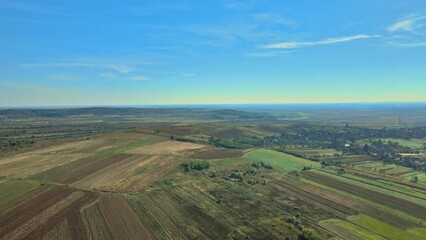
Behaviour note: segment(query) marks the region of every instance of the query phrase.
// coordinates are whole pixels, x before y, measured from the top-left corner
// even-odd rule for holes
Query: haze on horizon
[[[162,1],[158,0],[130,1],[66,1],[54,0],[38,1],[20,0],[16,1],[0,0],[0,106],[120,105],[169,104],[206,104],[356,102],[426,102],[426,2],[422,0],[399,0],[319,1],[216,0],[196,1]]]

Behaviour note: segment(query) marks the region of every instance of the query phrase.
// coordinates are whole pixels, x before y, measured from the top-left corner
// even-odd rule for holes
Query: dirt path
[[[111,231],[113,235],[115,240],[140,240],[151,239],[149,233],[141,223],[130,207],[122,196],[118,194],[103,194],[100,199],[100,204],[101,210]]]

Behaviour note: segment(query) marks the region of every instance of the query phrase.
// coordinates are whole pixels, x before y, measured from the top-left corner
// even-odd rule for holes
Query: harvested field
[[[107,158],[105,159],[96,161],[90,164],[81,166],[71,170],[56,179],[56,182],[65,184],[69,184],[77,181],[83,178],[104,168],[126,159],[127,158],[131,157],[133,155],[127,154],[119,154]]]
[[[166,239],[170,239],[183,240],[188,239],[178,226],[176,226],[172,220],[168,216],[163,207],[157,205],[159,202],[154,200],[146,194],[141,194],[139,195],[133,195],[126,197],[129,203],[137,215],[138,215],[139,219],[147,229],[152,237],[159,240]]]
[[[322,197],[337,204],[339,204],[344,206],[355,211],[357,211],[361,208],[360,204],[350,199],[344,197],[334,192],[324,188],[318,188],[317,186],[310,184],[299,184],[297,187],[305,191]]]
[[[151,239],[149,232],[145,228],[139,221],[137,217],[122,196],[117,194],[106,194],[101,196],[100,203],[100,207],[103,214],[111,232],[114,237],[114,239],[119,240],[121,239],[126,240],[130,240]]]
[[[64,240],[72,240],[72,234],[68,223],[66,219],[59,224],[58,224],[51,229],[42,239],[43,240],[55,240],[59,239]]]
[[[284,189],[282,190],[294,196],[299,199],[303,200],[321,208],[326,211],[335,215],[335,216],[343,218],[347,216],[356,214],[356,211],[342,204],[337,203],[329,200],[321,196],[316,195],[298,188],[298,186],[293,186],[283,181],[277,181],[273,183]]]
[[[104,218],[101,211],[98,200],[96,202],[84,207],[81,211],[83,222],[87,231],[87,239],[92,240],[100,239],[105,240],[111,240],[113,239],[112,235]]]
[[[18,227],[23,223],[29,220],[57,202],[61,200],[70,194],[71,194],[72,190],[59,187],[54,187],[42,192],[30,199],[17,206],[11,211],[10,211],[5,214],[0,216],[0,224],[2,227],[0,230],[0,236],[4,236]]]
[[[120,185],[118,185],[118,189],[125,189],[128,191],[137,191],[145,189],[160,180],[170,172],[179,166],[188,159],[177,156],[153,156],[141,163],[141,164],[132,177],[126,178],[120,180]]]
[[[354,185],[350,184],[340,181],[335,178],[328,177],[323,174],[317,173],[313,171],[306,171],[303,176],[312,181],[328,186],[337,190],[347,192],[354,195],[359,196],[363,198],[394,209],[398,209],[418,218],[422,219],[426,219],[426,213],[423,207],[403,199],[397,198],[371,190]]]
[[[39,239],[51,232],[55,225],[62,222],[66,218],[72,234],[80,237],[84,231],[81,224],[79,222],[79,218],[72,215],[78,213],[80,208],[85,204],[93,200],[95,195],[91,193],[86,193],[79,191],[75,191],[69,188],[55,187],[41,193],[18,206],[0,217],[0,222],[3,227],[2,228],[0,234],[5,239]]]
[[[192,158],[203,159],[217,159],[230,158],[234,158],[241,157],[242,155],[251,150],[243,149],[232,149],[218,148],[214,148],[212,149],[207,149],[197,153],[191,156]]]
[[[3,176],[7,178],[22,178],[30,176],[38,173],[43,172],[58,166],[65,165],[72,162],[85,157],[88,155],[82,154],[66,154],[54,153],[52,154],[38,155],[30,154],[20,155],[16,157],[11,157],[8,161],[4,161],[0,162],[0,176]]]
[[[139,147],[126,151],[127,153],[134,154],[149,154],[153,155],[164,154],[169,154],[183,156],[189,156],[194,154],[199,151],[206,147],[203,145],[185,142],[173,141],[164,141],[166,142],[162,142],[146,146]]]
[[[181,230],[184,234],[186,239],[192,239],[196,238],[207,239],[226,239],[231,229],[230,225],[223,222],[223,219],[216,218],[206,211],[195,204],[191,198],[182,198],[182,196],[177,195],[176,192],[171,193],[167,192],[158,191],[149,196],[155,204],[165,212],[167,216],[180,230],[178,233],[174,226],[168,226],[168,230],[173,234],[177,233],[178,234]],[[161,223],[161,219],[154,216],[157,220],[157,221]],[[186,221],[181,221],[181,219],[185,219],[189,219]],[[162,199],[158,203],[156,199]]]
[[[80,239],[85,240],[87,235],[85,227],[83,223],[80,211],[82,207],[94,201],[97,197],[97,195],[93,193],[78,191],[72,193],[72,194],[77,193],[83,194],[78,200],[74,201],[65,208],[43,223],[43,225],[38,228],[24,239],[30,240],[35,239],[39,239],[45,236],[52,228],[54,226],[66,219],[69,228],[73,239]]]
[[[121,183],[127,181],[134,175],[138,168],[140,168],[148,164],[154,160],[154,157],[150,156],[142,155],[129,155],[121,161],[119,161],[89,175],[79,180],[72,184],[72,186],[81,189],[85,189],[90,190],[95,188],[100,189],[116,190],[119,188],[125,189],[126,187]]]

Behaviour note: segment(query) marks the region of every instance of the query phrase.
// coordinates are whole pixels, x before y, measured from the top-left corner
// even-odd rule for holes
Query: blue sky
[[[342,102],[426,101],[426,0],[358,0],[354,1],[328,0],[269,1],[265,0],[142,1],[66,0],[22,1],[0,0],[0,106],[31,105],[92,105],[250,103]]]

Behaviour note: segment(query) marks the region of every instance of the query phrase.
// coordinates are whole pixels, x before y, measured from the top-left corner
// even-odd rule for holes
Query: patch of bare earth
[[[101,196],[100,201],[100,207],[103,215],[113,235],[115,240],[140,240],[151,239],[149,233],[141,223],[130,207],[122,196],[117,194],[106,194]]]
[[[136,154],[145,154],[154,155],[169,154],[183,156],[189,156],[195,154],[194,150],[195,151],[201,150],[205,148],[206,146],[198,144],[185,142],[173,141],[164,141],[166,142],[162,142],[146,146],[134,148],[127,151],[127,153]]]

